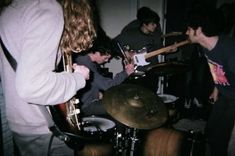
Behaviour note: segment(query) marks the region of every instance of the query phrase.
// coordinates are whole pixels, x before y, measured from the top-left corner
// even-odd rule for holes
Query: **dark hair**
[[[204,34],[209,37],[211,36],[215,36],[219,35],[222,31],[223,25],[223,17],[221,11],[213,7],[211,7],[207,5],[198,5],[196,6],[190,10],[187,18],[187,26],[192,27],[190,28],[196,29],[199,27],[201,27]]]
[[[160,19],[159,15],[155,12],[149,8],[147,7],[142,7],[138,9],[137,14],[137,18],[142,26],[142,24],[147,24],[152,22],[157,24],[158,25],[159,25]]]
[[[112,39],[108,36],[101,26],[98,26],[97,31],[97,37],[94,42],[93,46],[89,51],[93,52],[94,54],[97,51],[99,51],[101,55],[105,55],[110,54],[112,56],[114,56],[113,49],[113,43]]]

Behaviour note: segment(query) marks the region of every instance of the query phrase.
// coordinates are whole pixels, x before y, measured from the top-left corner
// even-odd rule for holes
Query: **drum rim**
[[[170,94],[158,94],[159,97],[162,98],[163,102],[166,103],[173,103],[179,98],[175,96]],[[166,99],[166,100],[165,101],[165,99]]]
[[[87,116],[89,117],[83,117],[82,120],[83,122],[87,121],[91,121],[91,122],[93,121],[102,123],[100,124],[102,125],[98,125],[100,126],[99,128],[103,131],[105,132],[109,130],[110,129],[114,128],[115,127],[115,123],[111,120],[103,117],[91,116]],[[89,130],[94,132],[98,130],[96,129],[91,127],[87,127]],[[95,130],[92,130],[93,129]]]

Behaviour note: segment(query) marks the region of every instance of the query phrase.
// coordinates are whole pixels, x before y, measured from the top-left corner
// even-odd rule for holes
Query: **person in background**
[[[161,36],[162,35],[160,23],[160,18],[158,14],[154,11],[148,7],[143,7],[139,8],[136,17],[138,18],[128,24],[122,29],[121,33],[114,38],[113,39],[115,43],[120,46],[116,46],[116,50],[124,60],[128,60],[130,62],[137,62],[133,60],[135,59],[134,55],[136,54],[152,52],[153,51],[159,49],[163,46],[163,44]],[[137,83],[142,85],[154,91],[155,93],[158,89],[158,77],[155,75],[150,74],[150,76],[144,76],[149,67],[151,67],[158,63],[159,63],[158,56],[154,56],[150,58],[146,60],[145,61],[149,63],[148,65],[135,65],[136,67],[135,73],[132,75],[137,75],[138,77],[142,77],[142,79],[138,79],[137,82],[129,82],[132,83]],[[134,81],[131,79],[130,77],[130,81]],[[123,55],[122,53],[126,53]]]
[[[214,82],[214,89],[212,93],[209,98],[212,103],[213,103],[213,107],[208,120],[206,128],[206,132],[210,149],[211,156],[228,156],[228,145],[232,129],[234,124],[235,112],[235,65],[234,61],[235,57],[235,39],[221,34],[222,27],[221,22],[222,18],[221,13],[218,9],[203,5],[199,5],[194,7],[189,14],[187,25],[187,29],[186,33],[191,42],[200,45],[207,59]]]
[[[146,52],[150,52],[158,49],[162,47],[161,30],[160,23],[160,18],[158,14],[149,8],[147,7],[142,7],[138,9],[137,14],[137,19],[133,21],[123,28],[123,29],[120,34],[115,37],[114,40],[116,43],[120,44],[121,48],[125,51],[134,51],[135,53]],[[148,60],[149,61],[153,64],[157,63],[158,61],[157,57],[153,57]],[[140,70],[144,70],[148,67],[143,68],[145,69],[138,69]]]
[[[121,72],[116,74],[113,78],[103,76],[98,70],[98,67],[103,64],[104,64],[110,60],[110,59],[116,55],[112,50],[113,46],[111,45],[113,44],[110,38],[106,36],[99,37],[99,34],[94,45],[90,50],[88,50],[86,55],[80,55],[74,56],[74,62],[75,62],[79,65],[83,65],[89,68],[89,69],[91,73],[89,81],[87,83],[86,87],[82,89],[78,92],[78,96],[82,105],[82,111],[84,116],[97,115],[105,116],[108,114],[107,113],[102,103],[102,93],[106,91],[108,89],[112,87],[120,84],[130,75],[134,72],[134,65],[132,64],[126,64]]]
[[[54,72],[57,64],[64,53],[80,52],[91,47],[94,39],[97,36],[92,17],[92,9],[89,0],[21,0],[14,0],[7,6],[1,8],[0,25],[0,37],[6,48],[18,64],[15,72],[11,66],[2,51],[0,54],[0,72],[6,104],[6,113],[8,122],[21,156],[44,156],[48,155],[55,156],[65,156],[74,155],[74,150],[70,148],[62,141],[58,138],[54,138],[49,146],[52,133],[49,129],[47,120],[40,108],[46,106],[51,106],[64,103],[73,97],[77,91],[84,87],[89,76],[89,69],[84,66],[73,64],[73,73],[63,71],[59,73]]]

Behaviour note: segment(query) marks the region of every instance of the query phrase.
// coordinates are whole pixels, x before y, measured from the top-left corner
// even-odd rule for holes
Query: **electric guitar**
[[[159,55],[165,53],[172,53],[169,51],[176,48],[190,43],[190,41],[188,40],[186,40],[181,42],[165,47],[148,53],[146,52],[137,54],[136,53],[133,57],[134,64],[137,66],[144,66],[150,64],[150,63],[146,61],[146,59]]]

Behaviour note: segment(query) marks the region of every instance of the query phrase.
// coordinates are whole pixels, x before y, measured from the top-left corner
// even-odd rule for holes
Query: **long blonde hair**
[[[95,39],[96,35],[96,31],[93,16],[93,12],[91,6],[91,4],[89,0],[57,0],[60,2],[63,9],[64,15],[64,22],[65,22],[63,34],[61,39],[60,48],[61,48],[63,52],[67,53],[76,52],[80,52],[89,48],[92,47],[93,41]]]

